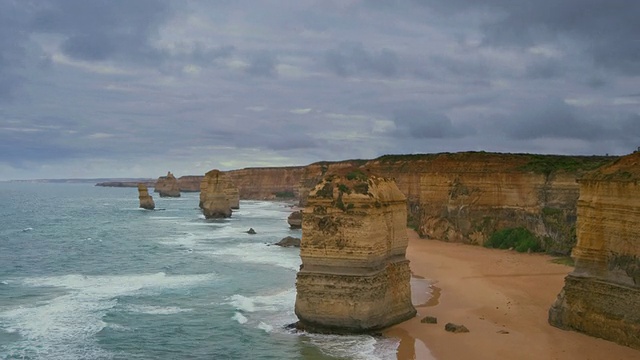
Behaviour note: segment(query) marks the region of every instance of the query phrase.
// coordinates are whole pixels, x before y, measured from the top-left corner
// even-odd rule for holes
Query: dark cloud
[[[394,111],[393,118],[396,128],[394,135],[401,137],[409,137],[423,139],[433,139],[458,138],[475,133],[475,129],[456,125],[444,114],[431,112],[423,109],[402,109]]]
[[[20,85],[23,79],[22,75],[20,74],[26,54],[25,44],[28,36],[26,29],[25,12],[17,3],[9,1],[0,1],[0,102],[11,98]]]
[[[370,74],[386,76],[395,76],[398,72],[398,58],[395,52],[384,48],[379,51],[367,51],[362,43],[342,43],[336,48],[326,51],[324,58],[324,65],[331,71],[337,75],[345,77],[349,76],[365,74]]]
[[[168,2],[163,0],[139,0],[133,1],[123,0],[101,1],[67,0],[58,0],[38,4],[32,19],[32,27],[35,32],[61,35],[65,37],[61,46],[62,51],[67,55],[73,58],[90,61],[96,61],[112,59],[131,59],[148,63],[157,63],[166,55],[160,50],[153,46],[152,41],[157,35],[159,26],[165,22],[171,14]]]
[[[246,73],[250,75],[262,77],[273,77],[277,76],[277,58],[271,53],[267,51],[260,51],[255,53],[251,54],[249,61],[249,66],[245,70]]]
[[[484,34],[484,44],[490,46],[503,46],[528,47],[536,44],[553,43],[568,38],[578,42],[591,59],[601,66],[630,74],[640,74],[640,22],[637,17],[640,12],[640,2],[624,0],[544,0],[540,1],[518,0],[488,0],[484,1],[466,0],[428,0],[419,2],[427,5],[431,8],[451,16],[457,13],[474,11],[491,14],[481,27]]]

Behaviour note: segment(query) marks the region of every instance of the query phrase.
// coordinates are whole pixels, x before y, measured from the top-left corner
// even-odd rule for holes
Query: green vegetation
[[[552,263],[560,264],[573,267],[575,266],[575,262],[574,261],[571,257],[567,256],[563,256],[565,257],[559,257],[551,260]]]
[[[344,193],[350,194],[351,192],[351,191],[347,185],[343,184],[339,184],[338,187],[339,191],[343,192]]]
[[[542,210],[543,215],[548,216],[559,216],[563,215],[563,213],[562,209],[548,207],[544,207]]]
[[[491,235],[491,237],[485,242],[484,246],[489,248],[510,249],[512,248],[519,252],[526,252],[530,251],[535,252],[539,252],[543,250],[537,237],[527,229],[523,227],[518,227],[516,228],[509,228],[500,230]]]
[[[346,179],[349,180],[354,180],[367,181],[368,177],[367,176],[363,171],[359,170],[355,170],[346,174]]]
[[[528,163],[520,167],[519,170],[545,174],[547,176],[556,171],[561,170],[570,172],[594,170],[612,161],[616,157],[604,156],[572,156],[550,155],[544,155],[530,154]]]
[[[295,196],[294,192],[289,190],[284,190],[286,191],[275,192],[274,194],[276,198],[287,198],[285,199],[295,198]]]

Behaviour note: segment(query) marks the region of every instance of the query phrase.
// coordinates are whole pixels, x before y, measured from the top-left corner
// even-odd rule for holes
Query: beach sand
[[[547,324],[548,311],[564,284],[564,278],[573,268],[569,266],[550,262],[554,258],[548,255],[519,253],[507,250],[489,249],[484,247],[421,239],[413,230],[409,230],[409,243],[407,254],[414,277],[432,284],[433,295],[427,303],[416,307],[419,313],[415,318],[395,326],[385,331],[385,335],[399,338],[398,359],[437,359],[441,360],[466,359],[640,359],[640,351],[575,332],[561,330]],[[444,331],[444,325],[449,322],[466,325],[470,333],[452,333]],[[427,315],[437,317],[438,324],[426,324],[419,321]]]

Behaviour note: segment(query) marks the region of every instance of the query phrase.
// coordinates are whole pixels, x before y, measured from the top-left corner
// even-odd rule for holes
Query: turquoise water
[[[54,184],[0,183],[0,359],[395,359],[398,340],[360,336],[331,336],[294,333],[283,328],[294,321],[295,275],[300,264],[299,249],[268,246],[288,235],[300,237],[300,230],[289,230],[286,220],[292,209],[286,203],[245,200],[229,220],[206,221],[198,208],[198,193],[186,193],[180,198],[154,198],[157,211],[138,209],[137,189],[96,187],[84,184]],[[256,236],[244,233],[251,227],[257,231]]]

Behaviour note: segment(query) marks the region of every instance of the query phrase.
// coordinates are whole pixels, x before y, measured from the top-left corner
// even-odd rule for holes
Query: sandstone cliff
[[[155,208],[155,204],[152,197],[149,195],[147,186],[145,184],[141,183],[136,186],[138,187],[139,201],[140,202],[139,207],[145,209],[152,210]]]
[[[177,179],[175,177],[171,172],[167,172],[167,176],[162,176],[158,178],[155,184],[155,189],[154,191],[159,193],[160,197],[180,197],[180,190]]]
[[[564,287],[549,312],[549,321],[552,325],[565,329],[575,330],[640,349],[640,152],[621,158],[613,163],[583,177],[580,181],[580,195],[578,205],[577,234],[578,242],[572,253],[576,263],[575,270],[566,277]]]
[[[217,218],[226,218],[232,216],[231,204],[227,190],[231,186],[229,176],[218,170],[212,170],[206,173],[201,183],[200,200],[200,206],[206,219]]]
[[[306,166],[300,185],[300,204],[304,205],[307,190],[325,173],[351,166],[356,166],[395,180],[399,188],[408,199],[408,223],[423,237],[449,241],[483,244],[486,239],[497,230],[514,227],[525,227],[538,236],[545,250],[554,253],[568,254],[575,243],[575,224],[578,187],[576,179],[589,170],[596,168],[614,159],[613,157],[599,157],[485,153],[480,152],[414,155],[390,155],[371,160],[352,160],[341,162],[323,162]]]
[[[259,199],[263,200],[286,199],[294,199],[298,197],[298,187],[304,167],[300,166],[298,167],[277,167],[249,168],[230,171],[226,172],[238,189],[239,193],[241,199]]]
[[[181,192],[200,192],[200,185],[204,176],[200,175],[185,175],[187,176],[182,176],[177,179],[178,185]]]
[[[411,303],[410,275],[409,264],[405,257],[407,244],[406,223],[406,199],[392,180],[370,175],[357,169],[340,175],[328,175],[309,193],[307,206],[303,210],[301,251],[302,265],[296,280],[297,294],[295,308],[301,327],[309,331],[358,333],[380,329],[411,318],[416,312]]]

